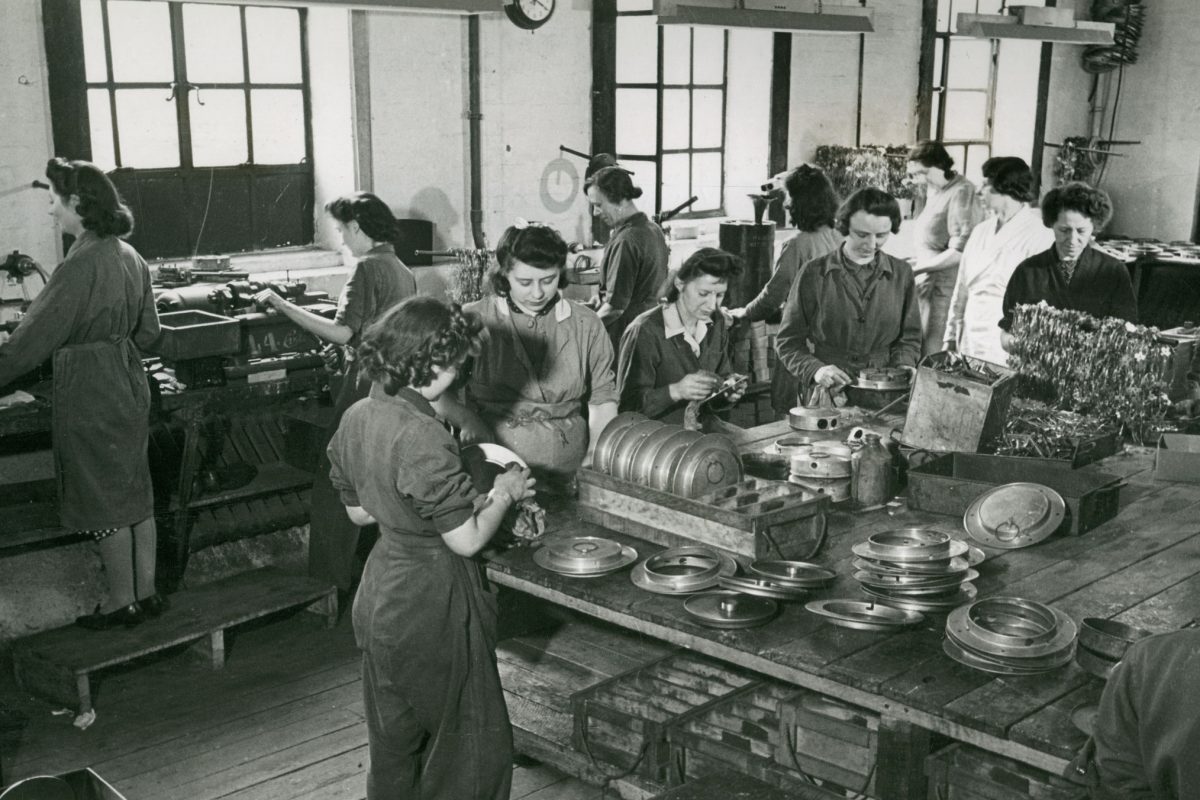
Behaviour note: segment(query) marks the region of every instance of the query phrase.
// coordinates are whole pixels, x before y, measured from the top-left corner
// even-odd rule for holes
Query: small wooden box
[[[977,452],[1002,433],[1016,384],[1015,374],[1012,370],[965,356],[960,356],[975,371],[987,370],[1001,377],[988,382],[942,371],[948,365],[950,353],[936,353],[928,356],[917,369],[901,439],[905,446],[937,452]]]
[[[680,720],[705,709],[731,693],[751,683],[752,679],[740,671],[689,653],[676,653],[648,665],[612,678],[574,694],[571,699],[574,722],[572,747],[593,759],[608,763],[654,781],[667,782],[670,748],[666,734],[667,729]]]
[[[926,772],[928,779],[928,800],[1056,800],[1086,800],[1088,793],[1085,787],[1074,784],[1065,779],[1022,763],[965,744],[953,744],[927,757]]]
[[[823,529],[824,516],[830,502],[827,496],[811,496],[799,487],[784,482],[750,478],[712,493],[695,498],[685,498],[622,480],[586,468],[578,470],[579,510],[584,520],[668,547],[703,544],[755,559],[790,559],[808,555]]]
[[[779,702],[779,731],[776,761],[783,766],[831,782],[855,792],[872,795],[875,789],[876,765],[879,750],[878,737],[880,718],[877,713],[807,690],[799,690]]]

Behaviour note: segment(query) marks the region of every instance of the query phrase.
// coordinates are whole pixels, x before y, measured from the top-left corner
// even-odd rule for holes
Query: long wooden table
[[[488,571],[495,582],[630,629],[875,711],[881,714],[881,751],[878,780],[895,789],[888,797],[918,797],[920,752],[907,760],[902,752],[920,738],[912,733],[926,729],[1060,774],[1085,737],[1069,720],[1075,707],[1098,699],[1103,683],[1073,664],[1038,676],[998,677],[960,665],[942,653],[944,617],[930,617],[921,627],[896,634],[864,632],[834,626],[805,610],[802,603],[784,604],[778,617],[763,627],[740,631],[718,631],[691,622],[678,598],[647,593],[631,584],[627,570],[601,578],[581,579],[555,575],[534,565],[530,548],[518,548],[494,557]],[[980,596],[1016,596],[1054,605],[1078,621],[1085,617],[1112,618],[1157,632],[1182,628],[1200,618],[1200,485],[1154,481],[1152,451],[1138,448],[1111,457],[1092,467],[1124,478],[1119,516],[1080,537],[1056,536],[1028,549],[990,551],[976,583]],[[878,530],[924,524],[964,537],[959,519],[901,508],[858,513],[836,511],[829,516],[828,539],[815,560],[838,571],[838,582],[813,598],[862,598],[853,574],[851,547]],[[550,514],[549,535],[604,535],[633,545],[644,558],[662,548],[583,522],[570,504]],[[790,431],[784,422],[748,429],[739,444],[744,452],[759,448]]]

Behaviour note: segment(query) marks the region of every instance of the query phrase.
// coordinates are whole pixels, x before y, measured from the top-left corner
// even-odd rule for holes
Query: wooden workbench
[[[741,631],[718,631],[690,622],[679,598],[646,593],[630,583],[628,569],[602,578],[582,579],[559,576],[536,567],[527,547],[495,556],[488,569],[495,582],[621,626],[881,713],[881,734],[893,737],[888,759],[880,758],[878,779],[895,790],[887,797],[924,797],[917,751],[906,759],[903,752],[914,730],[928,730],[1059,774],[1085,737],[1069,721],[1074,707],[1097,699],[1103,684],[1073,664],[1044,675],[1000,678],[959,665],[941,652],[944,617],[930,617],[922,627],[899,633],[870,633],[837,627],[804,610],[803,603],[784,604],[779,616],[763,627]],[[1177,630],[1200,616],[1200,485],[1155,482],[1150,451],[1138,450],[1115,455],[1092,467],[1125,478],[1119,516],[1080,537],[1056,536],[1033,547],[1010,551],[994,550],[980,567],[979,596],[1016,596],[1053,604],[1074,618],[1109,617],[1154,631]],[[814,560],[837,570],[836,584],[812,598],[862,597],[853,575],[851,546],[884,529],[925,524],[964,537],[959,519],[900,508],[857,513],[836,510],[830,517],[826,544]],[[644,558],[660,547],[582,522],[570,503],[550,513],[548,536],[602,534],[635,546]],[[749,429],[738,444],[744,452],[756,450],[789,431],[785,422]]]

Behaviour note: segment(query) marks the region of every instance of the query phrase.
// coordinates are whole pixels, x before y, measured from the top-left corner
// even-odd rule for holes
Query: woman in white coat
[[[1024,160],[1014,157],[995,157],[987,160],[983,166],[984,181],[980,196],[990,216],[972,230],[964,250],[947,320],[944,348],[998,364],[1007,363],[1007,354],[1001,346],[1001,331],[997,324],[1002,316],[1002,300],[1011,275],[1019,264],[1030,256],[1045,251],[1053,242],[1053,232],[1043,224],[1039,210],[1029,204],[1034,200],[1032,173]]]

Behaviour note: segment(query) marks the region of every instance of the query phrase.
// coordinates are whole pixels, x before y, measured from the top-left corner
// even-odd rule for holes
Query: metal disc
[[[635,412],[625,412],[618,415],[608,423],[598,437],[594,448],[593,469],[601,473],[610,474],[611,464],[614,453],[613,446],[618,435],[627,428],[646,419],[645,415]]]
[[[662,428],[665,424],[656,420],[646,420],[626,429],[616,444],[610,473],[613,477],[624,480],[629,480],[634,457],[639,447],[649,436]]]
[[[814,478],[823,479],[846,478],[851,477],[851,458],[840,458],[827,453],[811,452],[804,454],[798,454],[791,457],[790,462],[791,475],[802,478]]]
[[[704,436],[701,432],[676,428],[674,434],[659,448],[651,467],[651,477],[648,485],[652,488],[666,492],[670,491],[671,481],[680,459],[688,447]]]
[[[986,552],[977,546],[969,544],[967,553],[965,557],[969,565],[973,567],[983,563],[987,558]]]
[[[637,560],[636,549],[602,537],[567,537],[569,538],[548,540],[532,554],[537,566],[560,574],[584,577],[604,574],[621,569]]]
[[[943,652],[956,662],[972,668],[992,674],[1015,676],[1024,676],[1040,674],[1051,671],[1058,667],[1044,668],[1033,668],[1016,665],[1004,664],[980,658],[976,655],[965,650],[952,640],[947,638],[942,641]]]
[[[875,550],[869,541],[860,543],[852,547],[853,554],[862,558],[880,561],[908,564],[917,564],[959,558],[965,554],[969,549],[967,544],[960,540],[950,539],[948,552],[922,554],[919,550],[915,550],[912,555],[901,557],[893,555],[882,555]]]
[[[664,424],[663,426],[646,437],[637,448],[633,456],[627,479],[640,485],[649,486],[655,459],[661,447],[675,435],[678,431],[675,427]]]
[[[705,547],[682,547],[665,550],[642,561],[631,572],[631,581],[638,587],[651,592],[663,594],[688,594],[715,588],[720,576],[729,576],[737,574],[738,564],[730,555]],[[702,574],[698,571],[692,571],[673,580],[669,573],[672,565],[688,571],[693,559],[702,562],[707,561],[714,564],[715,568]]]
[[[867,542],[878,557],[897,561],[914,560],[927,560],[916,557],[935,553],[937,558],[950,558],[951,544],[952,539],[949,534],[939,531],[915,527],[907,527],[884,531],[868,537]]]
[[[911,374],[907,369],[883,367],[881,368],[868,368],[860,371],[854,385],[857,388],[872,390],[903,390],[909,388],[911,381]]]
[[[1028,646],[1052,640],[1055,636],[1058,626],[1058,619],[1052,609],[1042,604],[1017,598],[998,597],[977,601],[965,614],[965,625],[970,632],[981,640],[1003,645]]]
[[[866,630],[893,630],[919,623],[925,619],[921,613],[872,602],[847,599],[829,599],[825,600],[810,601],[805,607],[811,612],[825,617],[831,622],[847,627]]]
[[[806,562],[783,560],[759,560],[750,564],[749,572],[767,578],[781,585],[811,588],[821,588],[835,581],[838,573],[824,567]]]
[[[736,450],[726,443],[721,436],[706,435],[685,450],[672,479],[671,493],[683,497],[696,497],[742,480],[742,465],[736,454]]]
[[[956,608],[969,603],[973,601],[977,595],[977,590],[973,584],[967,583],[961,586],[958,592],[944,596],[932,597],[893,596],[876,591],[864,586],[860,587],[864,594],[872,598],[877,602],[906,610],[916,611],[927,614],[947,614]]]
[[[1059,652],[1073,645],[1076,637],[1077,628],[1073,620],[1066,614],[1048,606],[1044,606],[1054,615],[1056,621],[1053,638],[1027,644],[1009,643],[1000,643],[981,636],[968,623],[968,616],[975,603],[971,605],[955,609],[947,619],[946,628],[947,635],[963,646],[975,652],[1005,657],[1034,658]]]
[[[796,430],[811,431],[828,431],[837,429],[840,422],[840,412],[834,408],[828,408],[810,409],[802,407],[795,407],[789,411],[788,418],[790,427]]]
[[[857,569],[884,575],[890,575],[920,577],[939,577],[965,573],[971,568],[969,564],[965,558],[955,558],[944,561],[930,562],[917,564],[911,563],[905,564],[857,557],[852,560],[852,565]]]
[[[973,581],[979,577],[978,572],[969,569],[966,573],[940,578],[935,581],[930,581],[924,578],[912,578],[904,576],[884,575],[862,571],[855,572],[853,578],[862,584],[875,588],[889,590],[897,594],[916,595],[946,593],[955,589],[964,582]]]
[[[736,629],[752,627],[763,624],[771,619],[778,612],[778,604],[770,599],[750,596],[736,592],[716,591],[695,595],[684,601],[684,609],[694,621],[705,626],[726,629]]]
[[[721,588],[759,597],[764,597],[779,600],[797,600],[806,596],[808,592],[807,588],[785,586],[766,578],[750,576],[730,576],[718,578],[718,584]]]
[[[1004,549],[1014,549],[1036,544],[1055,532],[1065,517],[1066,506],[1062,496],[1051,488],[1035,483],[1012,483],[996,487],[983,493],[972,502],[964,516],[964,526],[968,534],[979,543]]]

